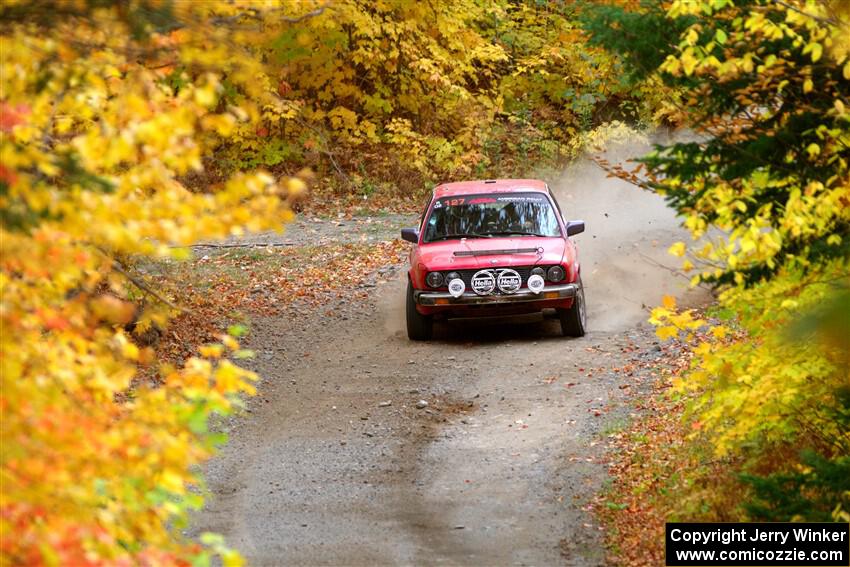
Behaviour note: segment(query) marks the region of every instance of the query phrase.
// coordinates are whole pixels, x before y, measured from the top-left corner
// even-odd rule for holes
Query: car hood
[[[561,263],[565,250],[565,242],[562,238],[522,237],[494,237],[444,241],[420,245],[420,260],[430,271],[459,269],[478,269],[494,266],[524,266],[554,264]]]

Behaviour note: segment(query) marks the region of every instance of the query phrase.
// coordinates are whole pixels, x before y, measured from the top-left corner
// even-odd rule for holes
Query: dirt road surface
[[[558,180],[550,180],[568,217],[585,219],[588,231],[577,237],[588,301],[589,333],[581,339],[562,338],[557,320],[536,317],[454,322],[438,326],[433,342],[409,343],[403,330],[404,266],[387,267],[375,280],[368,302],[341,299],[318,310],[293,308],[284,316],[253,321],[249,346],[259,354],[251,365],[264,378],[244,417],[229,423],[231,442],[207,469],[212,494],[206,510],[196,518],[194,530],[220,532],[255,565],[605,565],[601,530],[585,507],[606,482],[603,458],[607,437],[633,414],[628,395],[648,379],[645,362],[660,356],[660,348],[644,319],[666,292],[692,303],[705,301],[705,295],[685,291],[685,282],[669,271],[677,262],[665,254],[669,245],[685,236],[660,198],[609,178],[590,161],[579,161]],[[364,239],[365,225],[353,222],[321,229],[321,238]],[[283,236],[291,242],[310,240],[315,224],[303,223]],[[611,161],[642,151],[634,143],[609,152]],[[392,216],[380,225],[392,231],[412,219]]]

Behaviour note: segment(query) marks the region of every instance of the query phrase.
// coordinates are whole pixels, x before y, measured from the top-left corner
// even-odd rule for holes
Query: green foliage
[[[764,477],[750,474],[742,474],[741,479],[752,487],[753,497],[743,505],[750,518],[755,521],[784,522],[802,520],[820,522],[832,521],[837,502],[842,502],[846,510],[850,502],[850,456],[846,455],[828,459],[811,451],[802,452],[799,459],[800,470],[791,472],[776,472]]]
[[[665,61],[667,55],[674,52],[681,35],[694,21],[694,17],[668,18],[666,10],[659,2],[652,0],[644,0],[639,11],[612,4],[601,4],[591,5],[581,14],[580,23],[589,36],[589,44],[605,48],[623,59],[623,79],[629,86],[634,85],[655,75],[659,66]]]
[[[811,16],[763,0],[753,0],[703,12],[699,3],[676,2],[667,14],[655,8],[640,17],[621,15],[620,27],[635,18],[648,30],[666,26],[683,32],[678,43],[659,38],[652,48],[665,60],[659,76],[668,84],[689,93],[682,112],[703,135],[700,140],[663,147],[643,159],[648,175],[647,185],[665,196],[673,207],[688,217],[686,222],[696,239],[704,236],[709,225],[727,232],[700,252],[710,266],[700,274],[703,280],[724,283],[757,282],[790,261],[807,261],[848,256],[847,240],[842,238],[850,229],[850,195],[847,188],[848,150],[850,119],[844,101],[850,100],[850,71],[846,48],[846,32],[837,20],[830,24],[829,11],[810,1]],[[595,41],[615,50],[626,50],[626,61],[644,60],[647,48],[640,42],[633,47],[619,36],[602,30],[612,22],[611,10],[603,10],[590,27]]]

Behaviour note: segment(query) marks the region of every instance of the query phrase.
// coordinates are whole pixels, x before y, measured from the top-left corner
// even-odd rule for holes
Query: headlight
[[[538,267],[533,268],[530,273],[532,274],[530,275],[538,275],[544,278],[545,278],[546,273],[544,269],[543,268],[538,266]]]
[[[445,280],[446,282],[450,282],[455,279],[461,279],[461,275],[457,272],[452,271],[447,274],[446,273]]]
[[[429,272],[426,277],[426,282],[430,287],[434,288],[438,288],[442,286],[444,281],[443,273],[439,272]]]
[[[554,282],[559,282],[563,280],[565,276],[565,270],[560,266],[556,265],[549,268],[547,275],[549,281]]]

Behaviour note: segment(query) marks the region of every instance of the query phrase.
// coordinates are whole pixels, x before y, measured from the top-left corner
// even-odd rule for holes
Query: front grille
[[[453,270],[460,274],[461,278],[464,282],[468,291],[471,291],[471,281],[474,274],[482,270],[487,269],[496,270],[506,268],[515,270],[520,276],[522,283],[521,288],[525,288],[532,269],[538,266],[493,266],[493,267],[459,270]],[[492,294],[496,295],[501,295],[502,293],[497,287]],[[545,265],[539,266],[545,270],[547,270],[551,266]],[[450,272],[446,271],[443,275],[446,275]]]
[[[490,268],[486,268],[466,270],[459,270],[461,278],[466,285],[467,289],[471,289],[471,280],[474,274],[483,269],[500,269],[501,267],[496,267]],[[527,281],[533,266],[527,267],[510,267],[520,275],[522,282],[522,287],[525,287]],[[498,287],[495,291],[498,292]]]

